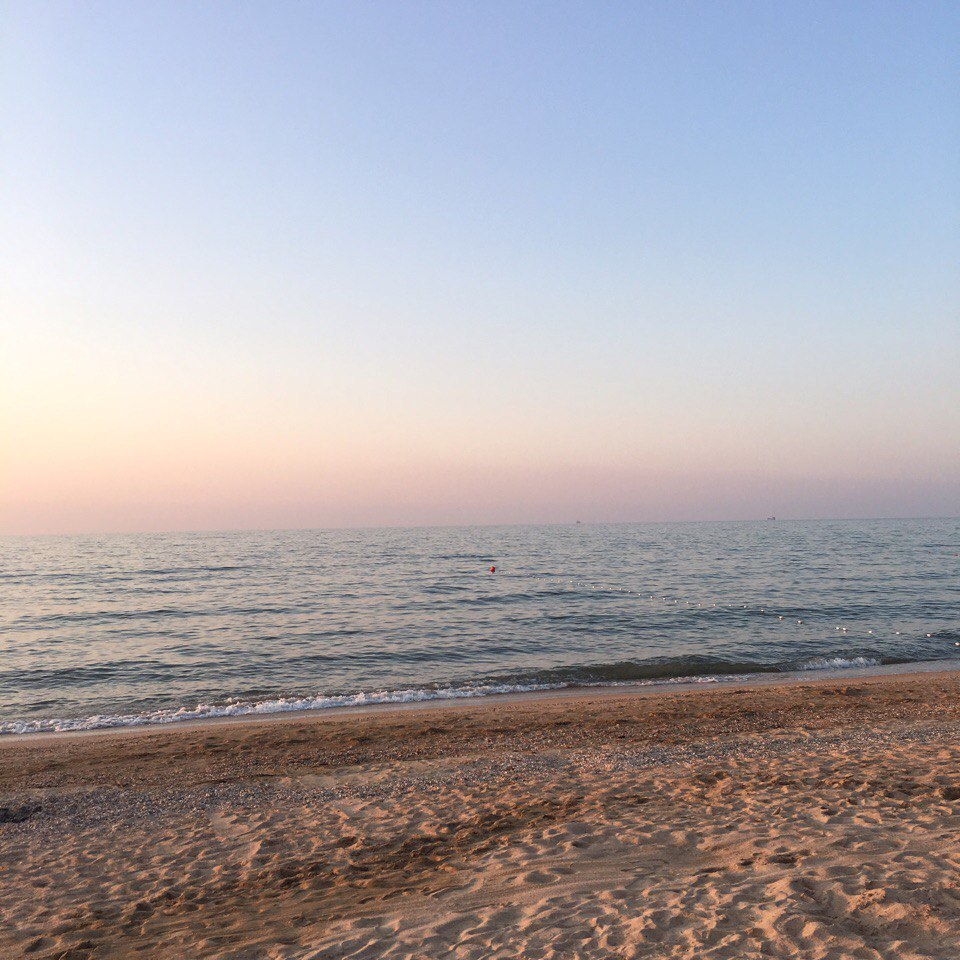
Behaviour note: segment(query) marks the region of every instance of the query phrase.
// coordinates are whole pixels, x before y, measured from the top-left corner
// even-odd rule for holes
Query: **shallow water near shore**
[[[679,678],[709,682],[758,673],[827,670],[960,658],[960,520],[706,523],[261,532],[0,539],[0,733],[92,728],[380,703],[483,696],[507,692]]]

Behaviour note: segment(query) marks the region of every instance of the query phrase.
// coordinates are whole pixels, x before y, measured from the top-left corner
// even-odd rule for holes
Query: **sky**
[[[960,5],[950,2],[381,2],[0,2],[0,534],[294,527],[960,515]]]

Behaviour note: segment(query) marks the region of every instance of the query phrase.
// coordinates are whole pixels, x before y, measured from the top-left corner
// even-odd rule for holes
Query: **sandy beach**
[[[960,949],[960,675],[915,675],[823,680],[640,696],[629,692],[489,701],[415,710],[393,710],[0,741],[0,953],[5,957],[72,958],[333,958],[636,957],[956,958]]]

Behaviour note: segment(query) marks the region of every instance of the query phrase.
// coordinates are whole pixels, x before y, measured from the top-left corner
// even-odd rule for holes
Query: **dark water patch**
[[[532,683],[548,685],[558,683],[574,685],[596,683],[621,683],[647,680],[720,675],[764,673],[778,672],[776,667],[745,661],[732,661],[714,657],[687,656],[676,658],[660,657],[642,661],[621,661],[613,663],[596,663],[501,675],[485,678],[483,682],[502,684],[513,683],[517,684]]]

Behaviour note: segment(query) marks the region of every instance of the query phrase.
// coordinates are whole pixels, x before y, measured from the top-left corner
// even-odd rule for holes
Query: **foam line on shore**
[[[881,669],[880,659],[859,656],[851,658],[835,657],[818,657],[797,665],[793,671],[773,671],[762,673],[724,673],[614,680],[573,679],[550,681],[478,683],[431,688],[414,688],[307,697],[280,697],[257,701],[229,700],[223,703],[205,704],[127,714],[104,714],[75,718],[47,718],[0,721],[0,736],[79,732],[121,728],[144,727],[210,720],[264,716],[291,713],[449,701],[587,688],[644,688],[741,683],[776,677],[787,679],[791,676],[820,671],[844,672],[850,670],[861,672]],[[920,664],[898,665],[920,668]]]

